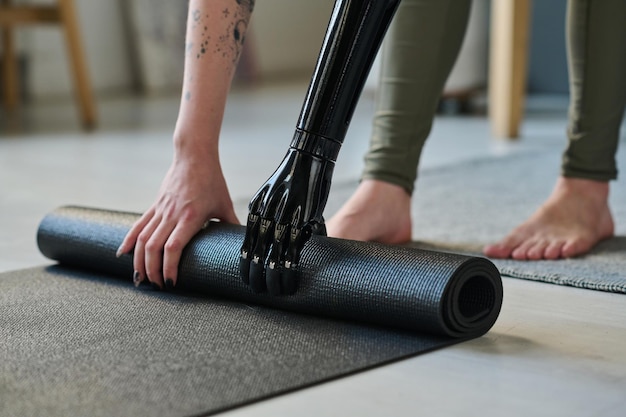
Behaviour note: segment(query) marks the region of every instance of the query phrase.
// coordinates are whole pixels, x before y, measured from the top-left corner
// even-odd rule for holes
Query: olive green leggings
[[[409,193],[413,192],[420,155],[426,139],[429,134],[440,95],[462,43],[470,10],[470,0],[402,0],[383,45],[383,59],[377,108],[373,124],[373,132],[362,178],[380,180],[401,186]],[[569,141],[563,157],[562,176],[606,181],[617,178],[615,158],[620,127],[626,101],[626,0],[569,0],[567,15],[567,45],[570,86],[570,104],[568,133]]]

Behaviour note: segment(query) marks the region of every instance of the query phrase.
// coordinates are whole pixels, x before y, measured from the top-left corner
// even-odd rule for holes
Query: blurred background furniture
[[[530,27],[530,0],[499,0],[491,2],[491,21],[489,74],[488,91],[489,97],[488,106],[489,118],[494,136],[509,139],[518,138],[522,118],[525,98],[528,62],[528,43]]]
[[[43,24],[59,24],[65,34],[68,56],[71,64],[72,78],[75,84],[76,97],[83,126],[87,128],[92,128],[96,125],[97,119],[95,104],[79,31],[75,7],[73,0],[57,0],[55,5],[14,5],[12,0],[0,0],[0,24],[2,39],[3,55],[2,70],[3,78],[4,106],[7,111],[12,111],[18,106],[19,102],[17,57],[15,47],[14,31],[17,26]]]

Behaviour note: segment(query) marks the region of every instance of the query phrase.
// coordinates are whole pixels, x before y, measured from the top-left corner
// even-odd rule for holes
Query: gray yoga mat
[[[517,154],[474,160],[456,165],[425,170],[420,173],[413,199],[413,246],[427,249],[479,255],[484,245],[498,241],[531,215],[549,195],[559,174],[561,147],[548,146],[544,149]],[[611,184],[610,204],[616,225],[616,237],[601,243],[587,255],[571,259],[551,261],[522,261],[491,259],[504,276],[525,279],[561,285],[620,293],[626,293],[626,188],[621,180]],[[347,199],[356,187],[356,183],[335,184],[326,213],[332,213]],[[617,156],[618,167],[626,167],[626,152],[622,149]]]
[[[502,287],[497,269],[485,259],[319,237],[314,237],[301,257],[302,281],[297,295],[286,297],[252,294],[238,277],[238,250],[245,230],[239,226],[212,224],[192,241],[183,254],[178,291],[167,293],[132,287],[132,257],[114,258],[116,248],[137,215],[125,213],[70,207],[51,212],[42,222],[37,237],[43,254],[60,261],[60,265],[0,274],[0,398],[0,415],[94,416],[103,415],[206,415],[485,334],[495,322],[502,302]]]

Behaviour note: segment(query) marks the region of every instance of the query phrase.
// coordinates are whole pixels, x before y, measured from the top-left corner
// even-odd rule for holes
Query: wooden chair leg
[[[75,7],[72,0],[58,0],[61,23],[66,37],[66,41],[73,71],[75,85],[77,97],[84,127],[89,129],[95,127],[97,120],[95,103],[88,72],[79,30]]]
[[[530,0],[492,0],[489,90],[489,116],[495,136],[509,139],[518,137],[523,113],[527,72],[528,50],[528,38],[530,18]]]
[[[15,45],[13,33],[13,29],[11,26],[7,26],[2,29],[3,60],[2,64],[3,76],[4,106],[8,112],[15,110],[19,102],[19,79],[17,67],[17,56],[15,50]],[[2,0],[1,4],[7,6],[12,2],[9,0]]]

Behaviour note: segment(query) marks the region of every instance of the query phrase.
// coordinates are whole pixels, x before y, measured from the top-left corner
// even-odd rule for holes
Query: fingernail
[[[117,249],[116,253],[116,257],[118,258],[122,256],[123,254],[121,247]]]
[[[138,271],[134,271],[133,278],[134,287],[138,288],[142,281],[140,273]]]
[[[161,286],[160,286],[156,283],[155,282],[151,282],[151,285],[154,291],[155,290],[160,291],[162,289]]]
[[[165,279],[165,286],[167,290],[172,290],[174,287],[174,282],[173,280],[168,278],[169,279]]]

